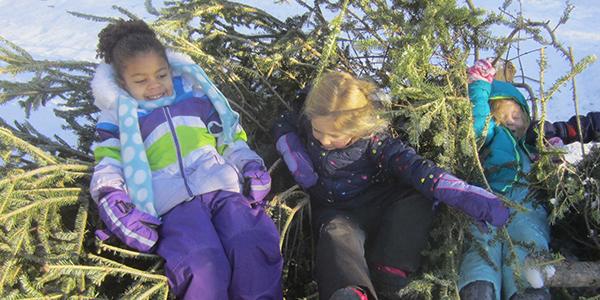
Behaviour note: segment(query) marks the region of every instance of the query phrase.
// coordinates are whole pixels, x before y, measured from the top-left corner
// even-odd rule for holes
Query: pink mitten
[[[486,81],[490,83],[493,81],[496,71],[494,67],[488,59],[481,59],[476,61],[474,65],[468,69],[468,82],[471,83],[478,80],[482,80]]]

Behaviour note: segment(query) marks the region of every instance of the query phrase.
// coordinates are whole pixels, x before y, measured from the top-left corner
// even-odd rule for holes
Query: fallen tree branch
[[[556,271],[554,275],[546,280],[546,286],[551,287],[600,287],[600,261],[591,262],[575,261],[563,261],[558,264],[554,265]]]

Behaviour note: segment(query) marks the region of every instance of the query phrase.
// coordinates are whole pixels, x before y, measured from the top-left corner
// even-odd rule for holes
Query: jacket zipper
[[[518,141],[513,137],[511,132],[507,128],[503,128],[508,134],[510,138],[513,143],[513,149],[515,152],[516,159],[517,165],[517,171],[511,183],[501,190],[504,192],[509,188],[512,188],[513,184],[518,181],[519,177],[519,173],[521,170],[521,163],[520,165],[521,159],[520,154],[518,149],[519,145]]]
[[[173,140],[175,145],[177,157],[181,175],[184,181],[185,186],[189,196],[192,197],[194,196],[189,186],[187,177],[184,171],[183,161],[180,146],[172,119],[170,111],[168,107],[163,107],[162,109],[172,134]]]

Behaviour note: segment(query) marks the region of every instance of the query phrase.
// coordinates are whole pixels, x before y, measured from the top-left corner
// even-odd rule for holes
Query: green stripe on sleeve
[[[105,157],[109,157],[119,161],[121,161],[121,157],[120,148],[118,147],[96,147],[94,151],[95,162],[98,163]]]

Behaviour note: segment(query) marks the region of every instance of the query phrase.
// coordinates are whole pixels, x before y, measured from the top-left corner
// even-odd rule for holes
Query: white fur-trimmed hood
[[[94,99],[94,105],[98,107],[101,110],[115,110],[116,108],[118,96],[123,93],[127,93],[118,85],[115,72],[113,68],[110,64],[100,63],[97,67],[93,78],[90,82]],[[167,50],[167,58],[170,64],[195,64],[195,62],[188,56],[184,54]]]

